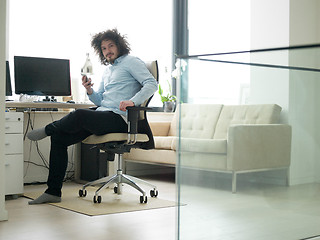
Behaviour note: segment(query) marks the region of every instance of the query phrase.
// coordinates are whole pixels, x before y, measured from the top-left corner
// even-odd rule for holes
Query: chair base
[[[118,169],[116,174],[112,176],[105,177],[88,183],[84,185],[83,185],[82,189],[79,190],[79,196],[84,198],[87,194],[86,189],[86,187],[90,186],[101,185],[96,191],[93,200],[94,203],[101,203],[101,197],[99,194],[101,190],[108,187],[112,184],[117,184],[114,188],[114,192],[118,194],[122,194],[122,186],[123,184],[127,184],[132,187],[139,191],[142,195],[141,197],[140,195],[140,203],[147,203],[147,197],[146,192],[137,184],[142,184],[150,186],[152,189],[150,192],[150,196],[153,197],[157,197],[158,195],[158,191],[156,186],[148,182],[138,178],[124,174],[122,173],[122,169],[121,165],[122,161],[122,154],[117,154],[119,155],[118,164]]]

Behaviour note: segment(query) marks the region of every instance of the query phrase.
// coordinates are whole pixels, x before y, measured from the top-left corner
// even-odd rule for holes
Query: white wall
[[[289,0],[251,0],[251,49],[261,49],[288,46],[289,42]],[[249,103],[255,104],[276,103],[282,107],[281,118],[281,122],[286,123],[288,122],[288,116],[289,80],[289,72],[286,70],[281,70],[273,68],[257,67],[251,67],[250,86],[250,92]],[[278,65],[288,65],[288,52],[270,52],[268,53],[255,53],[251,54],[251,62],[258,63]],[[276,171],[272,172],[260,173],[265,182],[278,183],[284,182],[286,171]]]
[[[289,46],[289,0],[251,0],[251,49],[259,49]],[[250,100],[251,103],[276,103],[282,107],[282,122],[287,122],[288,103],[289,93],[289,72],[286,70],[258,67],[251,67]],[[278,52],[251,54],[251,62],[287,65],[288,63],[288,53],[284,51]]]
[[[204,54],[224,52],[239,51],[250,49],[250,0],[189,0],[188,20],[189,34],[189,54]],[[188,101],[191,103],[213,103],[238,104],[241,97],[241,87],[249,85],[250,79],[250,68],[243,65],[209,62],[193,60],[188,60]],[[212,57],[212,59],[218,59],[228,61],[248,61],[246,54],[236,54],[229,56]]]
[[[5,106],[5,71],[6,49],[6,0],[0,0],[0,90],[1,88],[0,97],[0,130],[1,128],[0,135],[0,221],[7,220],[9,215],[5,209],[5,194],[4,171],[4,130],[3,132],[4,126],[4,112],[3,110]]]
[[[290,73],[289,122],[294,126],[292,148],[293,146],[292,158],[291,182],[294,183],[320,182],[319,171],[320,173],[320,165],[319,161],[320,155],[320,110],[319,106],[320,98],[319,94],[320,88],[320,73],[303,72],[291,71]],[[290,0],[290,44],[293,45],[316,43],[320,43],[320,0],[314,0],[302,1],[300,0]],[[320,68],[320,48],[316,52],[314,49],[309,51],[297,51],[290,53],[289,58],[290,64],[308,64],[310,66]]]
[[[86,58],[86,53],[90,53],[94,74],[92,78],[95,83],[94,87],[98,86],[105,67],[101,65],[90,44],[91,37],[98,32],[117,27],[120,33],[126,35],[131,46],[133,55],[137,56],[143,60],[158,60],[160,81],[167,85],[164,72],[166,68],[171,72],[172,35],[171,31],[172,21],[172,0],[161,1],[139,0],[138,2],[130,0],[118,0],[113,2],[102,0],[89,1],[85,0],[70,1],[60,0],[10,0],[10,34],[9,59],[11,68],[13,68],[13,56],[24,56],[58,58],[70,59],[70,66],[72,81],[72,92],[75,101],[83,101],[87,99],[81,80],[80,70],[83,66]],[[149,106],[162,106],[159,95],[155,94]]]
[[[319,148],[320,138],[319,122],[320,118],[320,110],[318,106],[320,98],[318,93],[320,89],[319,73],[312,73],[274,69],[260,68],[252,67],[251,72],[251,94],[250,99],[252,103],[276,103],[283,107],[282,118],[282,122],[288,122],[293,127],[292,152],[290,175],[290,180],[291,184],[298,184],[319,181],[317,174],[320,170],[320,164],[318,160],[320,156]],[[297,45],[320,42],[319,32],[320,26],[320,1],[316,0],[310,0],[306,1],[298,0],[251,0],[251,7],[252,11],[251,18],[251,49],[278,47]],[[307,63],[311,66],[319,68],[319,49],[316,56],[313,49],[311,52],[302,54],[296,51],[265,54],[267,56],[261,56],[252,54],[252,61],[261,61],[265,63],[276,64],[303,64]]]

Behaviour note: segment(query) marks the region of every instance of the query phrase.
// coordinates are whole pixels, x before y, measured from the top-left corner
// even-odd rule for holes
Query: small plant
[[[163,103],[168,102],[174,102],[178,99],[177,98],[175,95],[169,94],[172,92],[170,83],[169,82],[168,80],[169,89],[169,93],[165,95],[163,89],[162,89],[160,84],[159,83],[159,88],[158,92],[161,98],[161,100]]]

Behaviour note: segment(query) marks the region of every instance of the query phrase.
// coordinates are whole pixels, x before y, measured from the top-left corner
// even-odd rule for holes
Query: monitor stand
[[[45,99],[41,100],[47,102],[57,102],[57,100],[54,96],[48,97],[50,96],[46,96]]]
[[[44,99],[41,99],[43,100],[38,102],[44,102],[42,103],[49,102],[57,102],[57,98],[56,100],[54,96],[48,97],[50,96],[46,96]],[[36,108],[36,111],[58,111],[58,108]]]
[[[7,95],[5,98],[5,101],[13,101],[13,99],[10,99]]]

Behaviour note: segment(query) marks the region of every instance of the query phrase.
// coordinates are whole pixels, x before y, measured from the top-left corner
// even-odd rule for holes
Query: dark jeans
[[[51,144],[48,181],[47,182],[48,188],[45,192],[52,195],[61,196],[61,190],[67,167],[68,161],[67,147],[73,144],[80,142],[90,135],[92,134],[99,135],[116,132],[127,132],[127,125],[121,116],[109,111],[96,111],[89,109],[78,109],[59,120],[47,125],[45,128],[46,134],[51,137]]]

